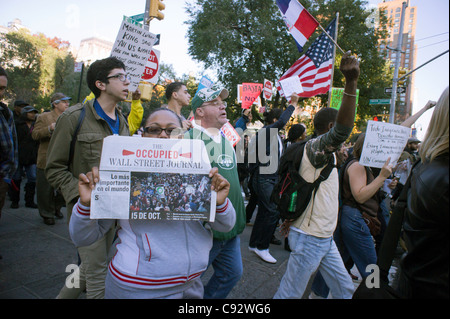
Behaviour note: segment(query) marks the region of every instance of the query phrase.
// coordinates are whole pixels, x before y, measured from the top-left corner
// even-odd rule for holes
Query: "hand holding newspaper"
[[[182,220],[202,220],[210,222],[214,221],[216,206],[216,192],[211,190],[211,180],[209,175],[211,167],[204,143],[200,140],[142,138],[119,136],[110,136],[104,139],[99,172],[100,179],[91,194],[91,219],[98,219],[106,218],[111,219]]]

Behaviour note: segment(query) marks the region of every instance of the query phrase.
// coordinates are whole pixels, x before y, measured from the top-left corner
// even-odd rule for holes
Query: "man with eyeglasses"
[[[59,117],[49,145],[46,173],[49,182],[56,188],[61,190],[66,202],[68,221],[70,218],[72,209],[79,197],[78,188],[78,180],[79,174],[91,171],[92,167],[99,166],[103,140],[107,136],[114,134],[129,136],[127,121],[118,108],[117,104],[127,98],[130,79],[126,72],[124,63],[114,56],[93,62],[87,72],[87,81],[89,89],[94,93],[95,99],[87,101],[83,104],[78,104],[71,107]],[[77,298],[86,285],[86,299],[104,298],[104,282],[107,271],[107,256],[116,230],[112,227],[105,235],[95,243],[86,247],[77,247],[81,261],[79,269],[70,276],[80,274],[80,289],[70,288],[64,286],[57,298]],[[73,158],[69,157],[72,138],[76,138],[73,151]],[[75,131],[80,118],[84,112],[84,118],[75,137]]]
[[[232,289],[241,278],[243,270],[239,236],[245,228],[245,208],[238,177],[236,156],[233,146],[223,135],[220,130],[224,124],[228,122],[226,110],[227,103],[223,101],[229,94],[226,89],[220,89],[214,88],[205,88],[197,92],[191,103],[194,119],[193,128],[185,134],[185,138],[200,139],[204,141],[212,167],[218,167],[220,174],[227,179],[230,184],[230,189],[228,197],[234,206],[236,213],[236,222],[234,228],[229,232],[225,233],[213,231],[213,246],[210,252],[209,264],[213,266],[214,272],[205,288],[204,293],[204,299],[225,299]]]

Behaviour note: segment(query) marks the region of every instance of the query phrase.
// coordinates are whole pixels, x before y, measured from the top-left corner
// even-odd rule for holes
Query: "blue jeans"
[[[253,188],[258,197],[258,210],[252,230],[249,242],[249,247],[256,248],[260,250],[269,249],[270,241],[275,231],[279,217],[279,213],[275,204],[270,198],[274,187],[276,183],[276,179],[266,178],[261,174],[256,173],[253,179]]]
[[[243,269],[240,245],[240,240],[239,236],[236,236],[226,241],[214,240],[213,242],[213,246],[210,251],[209,264],[213,266],[214,272],[204,290],[204,299],[225,299],[240,279],[243,273]]]
[[[345,267],[339,252],[332,237],[328,238],[321,238],[291,230],[289,234],[289,244],[292,251],[290,255],[286,271],[280,283],[279,288],[273,299],[285,299],[302,298],[311,277],[318,269],[320,271],[334,298],[341,299],[349,299],[353,297],[354,287],[353,283]]]
[[[343,205],[340,214],[340,219],[338,227],[334,233],[334,237],[344,262],[351,258],[355,264],[359,272],[364,279],[372,273],[366,272],[366,268],[368,265],[377,263],[377,254],[376,254],[374,242],[369,229],[362,217],[361,213],[358,209],[349,206]],[[312,290],[317,294],[325,298],[328,294],[328,290],[321,274],[317,274],[312,286]]]

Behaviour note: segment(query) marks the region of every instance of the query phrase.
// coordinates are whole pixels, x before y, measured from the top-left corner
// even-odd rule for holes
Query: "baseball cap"
[[[415,137],[410,137],[412,138],[409,138],[407,143],[421,143],[421,141]]]
[[[21,107],[29,105],[29,103],[24,102],[26,101],[21,100],[17,100],[14,102],[14,106],[18,106]]]
[[[51,103],[59,103],[61,101],[67,100],[71,100],[71,97],[67,97],[65,94],[61,93],[55,93],[51,98]]]
[[[26,106],[21,110],[21,114],[27,113],[30,112],[34,112],[38,113],[38,111],[33,107],[29,105],[27,106]]]
[[[192,110],[195,114],[196,109],[200,107],[203,103],[211,101],[215,99],[219,96],[220,96],[222,100],[226,99],[228,97],[229,93],[227,89],[221,88],[213,87],[211,88],[204,88],[200,90],[197,92],[192,100],[191,105]]]

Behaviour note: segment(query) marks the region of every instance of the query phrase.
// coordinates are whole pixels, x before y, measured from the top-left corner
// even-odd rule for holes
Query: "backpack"
[[[271,199],[276,205],[282,219],[294,220],[300,217],[306,209],[313,195],[317,190],[321,182],[327,179],[333,168],[335,168],[333,155],[330,159],[326,167],[321,172],[320,176],[312,183],[307,182],[299,173],[300,167],[304,152],[306,141],[302,141],[290,145],[283,154],[280,159],[280,163],[278,172],[279,178],[272,192]]]

